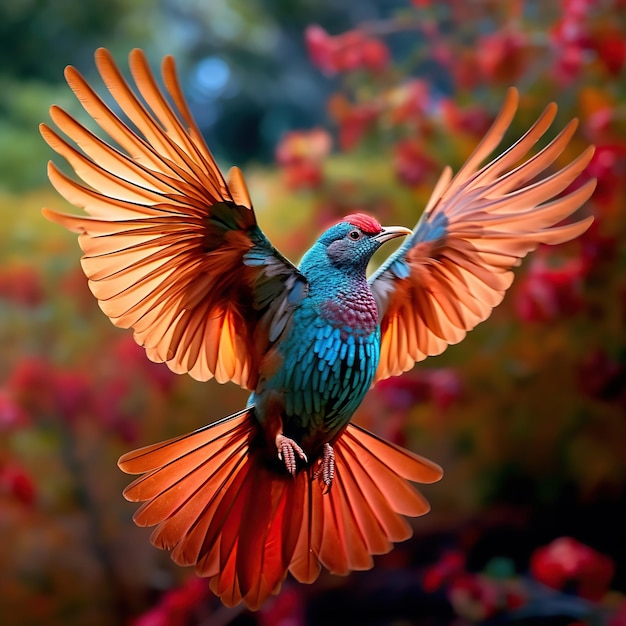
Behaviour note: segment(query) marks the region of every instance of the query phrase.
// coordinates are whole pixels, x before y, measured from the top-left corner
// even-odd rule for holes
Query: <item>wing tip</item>
[[[76,80],[80,80],[82,77],[81,73],[75,67],[71,65],[67,65],[64,69],[64,77],[67,83],[72,87],[72,85]]]
[[[572,136],[577,129],[578,129],[580,122],[578,118],[574,116],[565,126],[562,132],[564,132],[568,131],[572,133]]]
[[[41,212],[44,218],[52,222],[56,223],[60,223],[60,219],[59,221],[58,216],[59,215],[57,212],[46,207],[41,208]]]
[[[519,102],[520,94],[518,88],[514,86],[510,86],[507,90],[505,97],[505,106],[510,102],[515,104],[516,108]]]
[[[44,207],[41,210],[43,217],[52,222],[61,225],[71,232],[78,234],[83,234],[85,231],[85,227],[80,223],[81,217],[63,213]]]
[[[53,129],[45,122],[41,122],[38,126],[38,129],[42,138],[49,144],[48,137],[54,133]],[[48,160],[48,165],[50,162]]]
[[[591,225],[595,220],[595,216],[591,215],[582,219],[575,223],[575,225],[579,226],[579,229],[576,229],[578,233],[573,236],[578,237],[587,231]]]
[[[556,115],[558,111],[558,104],[554,101],[552,101],[547,104],[544,110],[544,115],[550,116],[553,119]]]
[[[94,53],[94,58],[96,62],[104,60],[111,60],[112,56],[109,50],[105,47],[101,46],[96,49]]]
[[[234,201],[238,204],[244,206],[249,209],[252,209],[252,203],[246,183],[242,172],[240,168],[234,165],[229,171],[227,180],[227,184]]]
[[[163,57],[161,65],[164,73],[171,72],[176,75],[176,62],[174,56],[170,54],[168,54]]]
[[[493,129],[497,127],[498,123],[505,119],[504,130],[505,130],[509,127],[520,105],[520,93],[517,87],[512,86],[507,89],[503,103],[500,108],[500,111],[491,127],[487,132],[486,135],[490,134]]]
[[[54,214],[56,214],[56,212],[46,207],[41,208],[41,212],[45,218],[50,219],[50,216]]]
[[[596,150],[596,146],[594,144],[590,144],[581,154],[578,158],[585,163],[585,168],[589,163],[594,155]]]

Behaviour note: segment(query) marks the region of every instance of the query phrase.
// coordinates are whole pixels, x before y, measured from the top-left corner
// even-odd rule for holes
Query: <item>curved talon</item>
[[[329,492],[332,486],[335,472],[335,457],[333,447],[328,443],[324,443],[323,452],[320,462],[320,466],[313,476],[315,480],[321,476],[323,483],[326,487],[324,491],[325,494]]]
[[[296,442],[279,433],[275,439],[279,460],[283,460],[287,471],[293,476],[295,475],[297,466],[296,459],[296,455],[306,463],[308,460],[306,455],[300,446]]]

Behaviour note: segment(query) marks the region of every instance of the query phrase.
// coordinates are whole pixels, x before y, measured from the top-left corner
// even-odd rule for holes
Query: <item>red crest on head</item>
[[[363,213],[354,213],[356,214],[351,214],[345,217],[340,221],[347,222],[358,228],[363,232],[369,234],[378,234],[383,230],[381,225],[375,218]]]

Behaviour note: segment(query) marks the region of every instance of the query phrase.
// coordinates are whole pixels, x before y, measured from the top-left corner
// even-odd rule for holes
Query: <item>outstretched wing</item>
[[[583,171],[593,155],[593,147],[589,147],[577,158],[553,174],[544,174],[556,161],[570,140],[576,128],[576,120],[572,121],[545,148],[530,158],[528,153],[550,126],[556,114],[556,104],[550,104],[532,127],[514,144],[486,165],[479,167],[499,144],[517,109],[518,93],[510,88],[499,116],[469,159],[453,179],[450,168],[445,169],[412,235],[369,279],[378,304],[381,321],[381,355],[375,381],[412,369],[415,362],[444,351],[447,346],[459,342],[467,332],[489,316],[493,308],[501,302],[513,279],[512,268],[520,264],[522,258],[540,244],[556,244],[572,239],[585,231],[592,221],[591,217],[565,225],[556,225],[582,205],[593,193],[595,181],[591,180],[569,194],[557,198]]]
[[[163,81],[173,106],[158,87],[142,51],[132,50],[128,60],[138,93],[128,86],[108,51],[100,48],[94,56],[104,83],[135,130],[115,115],[72,66],[64,72],[68,83],[87,112],[118,147],[99,138],[57,106],[50,108],[51,119],[78,149],[45,124],[39,128],[48,145],[67,160],[84,184],[69,179],[51,162],[47,173],[53,185],[69,202],[84,209],[88,216],[73,216],[44,209],[45,216],[80,234],[79,242],[83,251],[82,266],[102,309],[117,327],[134,328],[134,337],[153,361],[166,362],[175,373],[187,372],[199,381],[214,377],[220,382],[231,380],[250,390],[255,387],[261,361],[288,325],[293,307],[307,290],[306,280],[288,260],[281,256],[259,229],[241,172],[233,167],[226,182],[203,140],[181,92],[173,59],[166,56],[162,68]]]

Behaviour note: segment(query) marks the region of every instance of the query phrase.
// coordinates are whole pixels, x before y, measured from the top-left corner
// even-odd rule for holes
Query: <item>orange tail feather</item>
[[[385,441],[354,425],[350,425],[334,443],[336,470],[332,488],[325,494],[323,484],[314,478],[314,465],[303,470],[293,478],[270,467],[262,451],[252,445],[259,428],[251,406],[240,412],[190,434],[128,453],[120,459],[119,466],[125,473],[144,474],[123,491],[127,500],[144,502],[133,517],[139,526],[156,526],[151,539],[156,547],[172,550],[172,560],[182,565],[194,565],[198,575],[211,578],[210,587],[229,607],[243,601],[250,609],[258,609],[269,596],[278,592],[289,571],[300,582],[312,583],[318,576],[322,566],[337,574],[372,568],[372,555],[388,552],[394,543],[409,538],[412,530],[402,515],[415,516],[427,513],[430,505],[407,481],[429,483],[438,480],[443,473],[437,465]]]

